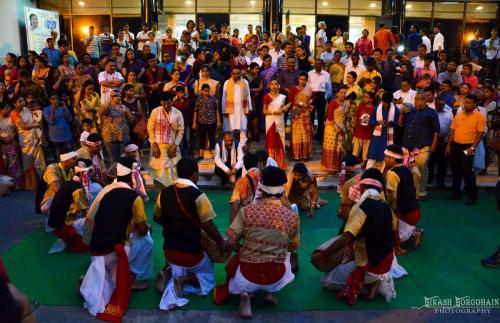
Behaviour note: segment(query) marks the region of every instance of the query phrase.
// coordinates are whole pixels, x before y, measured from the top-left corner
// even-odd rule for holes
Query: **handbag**
[[[209,237],[207,233],[203,230],[201,224],[194,219],[184,207],[180,199],[177,188],[174,183],[173,187],[176,195],[177,201],[182,212],[185,216],[201,230],[201,235],[200,244],[207,254],[210,260],[214,263],[226,263],[229,258],[231,254],[231,250],[227,251],[221,251],[216,241]]]

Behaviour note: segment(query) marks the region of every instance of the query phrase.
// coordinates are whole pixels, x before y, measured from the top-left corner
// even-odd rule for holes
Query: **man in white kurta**
[[[152,110],[147,126],[151,148],[151,153],[149,165],[151,170],[150,173],[154,181],[156,187],[160,189],[172,185],[177,178],[176,165],[182,156],[179,148],[184,132],[184,120],[181,112],[172,106],[173,102],[173,95],[169,92],[164,92],[160,100],[162,105]]]
[[[222,112],[224,116],[224,131],[240,131],[240,143],[245,146],[247,138],[246,133],[247,131],[248,115],[252,109],[252,105],[249,85],[247,81],[241,78],[241,69],[234,67],[231,73],[231,78],[224,82],[222,98]]]

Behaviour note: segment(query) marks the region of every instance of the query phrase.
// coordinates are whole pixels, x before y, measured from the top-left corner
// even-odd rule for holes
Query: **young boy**
[[[191,130],[192,118],[192,110],[190,107],[190,98],[186,95],[186,91],[184,86],[177,86],[175,89],[176,95],[174,98],[173,106],[181,112],[184,120],[184,135],[182,139],[181,146],[181,150],[183,155],[192,156]]]
[[[208,137],[210,150],[212,151],[212,156],[214,156],[215,142],[215,134],[219,125],[220,127],[220,118],[217,109],[217,101],[215,96],[210,96],[210,86],[207,84],[203,84],[201,90],[201,96],[196,99],[193,121],[193,129],[198,131],[199,147],[199,159],[203,159],[203,154],[207,137]]]
[[[454,100],[454,96],[451,90],[452,90],[452,82],[449,80],[444,80],[441,85],[440,88],[440,92],[439,94],[444,98],[447,105],[451,107],[453,106]]]
[[[373,128],[370,124],[370,116],[374,108],[374,104],[375,94],[372,92],[365,92],[363,96],[363,100],[361,104],[357,107],[355,115],[355,124],[353,138],[353,155],[359,158],[361,154],[362,161],[365,162],[367,160],[368,148],[370,144],[370,140],[373,132]]]

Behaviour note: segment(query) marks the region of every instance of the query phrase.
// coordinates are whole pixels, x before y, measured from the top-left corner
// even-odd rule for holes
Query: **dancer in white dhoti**
[[[231,74],[231,78],[224,83],[222,97],[222,113],[224,117],[223,126],[224,124],[224,131],[240,131],[240,141],[242,145],[246,144],[247,136],[246,137],[248,119],[247,119],[249,114],[252,109],[252,105],[249,85],[247,81],[241,78],[241,70],[237,67],[233,67]]]
[[[182,158],[177,165],[177,172],[179,177],[174,184],[162,190],[158,197],[157,203],[155,207],[154,220],[163,227],[164,243],[163,247],[168,266],[157,275],[157,289],[163,293],[159,307],[163,310],[169,310],[186,305],[190,301],[182,295],[189,293],[193,293],[203,296],[208,295],[215,285],[215,268],[200,244],[201,229],[224,250],[229,250],[229,245],[222,237],[213,221],[216,215],[208,198],[196,185],[198,178],[198,166],[195,160],[191,158]]]
[[[172,106],[173,102],[173,95],[169,92],[164,92],[161,98],[161,106],[154,109],[151,113],[147,127],[151,144],[151,153],[149,165],[151,170],[150,173],[154,181],[156,188],[161,189],[170,185],[177,179],[176,166],[181,157],[181,153],[179,148],[184,132],[184,120],[181,112]]]
[[[80,292],[85,301],[84,305],[90,314],[107,321],[120,321],[127,309],[132,289],[144,289],[149,287],[147,280],[152,274],[152,260],[153,242],[149,233],[150,226],[147,222],[143,200],[137,192],[132,189],[133,181],[133,165],[136,161],[131,158],[121,158],[117,165],[117,177],[114,183],[107,186],[99,193],[88,212],[84,235],[86,241],[89,245],[92,261],[80,288]]]

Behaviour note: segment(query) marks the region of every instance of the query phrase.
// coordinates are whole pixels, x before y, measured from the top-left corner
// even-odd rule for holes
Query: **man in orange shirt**
[[[463,113],[458,113],[452,123],[450,129],[450,133],[446,150],[446,154],[450,160],[453,178],[452,194],[447,199],[460,199],[462,177],[464,179],[465,185],[465,191],[468,197],[464,204],[467,205],[473,205],[476,203],[478,196],[475,176],[473,172],[473,168],[474,150],[479,143],[485,131],[485,119],[481,112],[477,110],[478,98],[474,95],[467,95],[465,100]]]
[[[383,60],[387,59],[386,58],[386,50],[390,48],[394,48],[395,42],[394,36],[393,35],[391,31],[387,29],[385,29],[385,23],[380,21],[379,26],[379,30],[375,33],[374,38],[374,48],[378,48],[382,49],[383,55]]]

